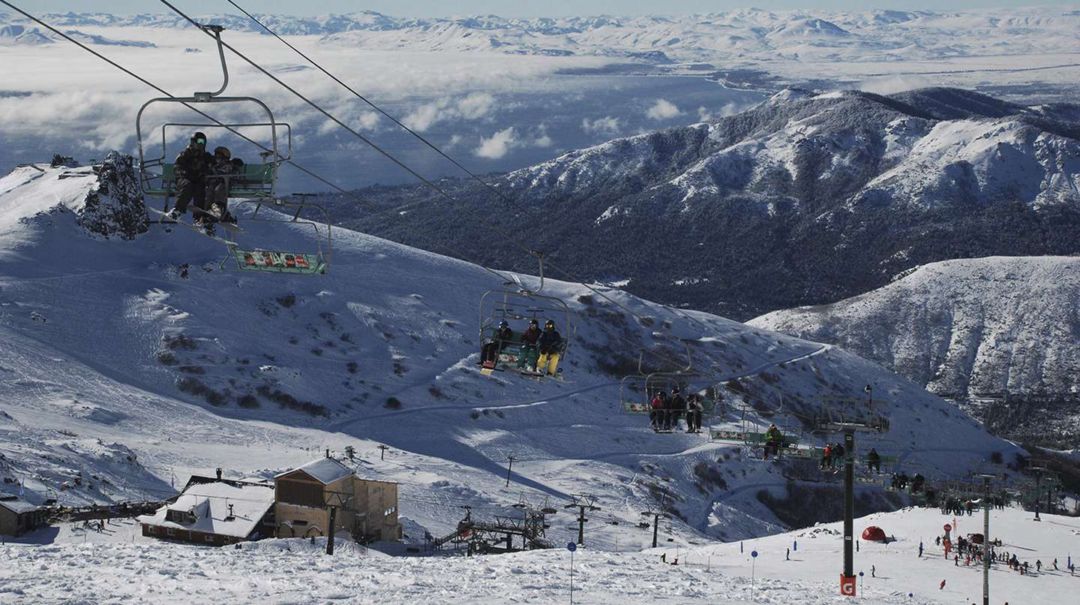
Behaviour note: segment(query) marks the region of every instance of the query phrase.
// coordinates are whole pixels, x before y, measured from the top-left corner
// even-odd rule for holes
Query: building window
[[[170,537],[174,537],[176,534],[176,530],[172,528],[167,528],[166,533],[166,535]]]
[[[325,504],[322,485],[305,482],[285,480],[279,480],[277,484],[277,497],[279,502],[283,503],[322,508]]]
[[[205,542],[209,543],[213,543],[215,540],[214,541],[214,536],[209,534],[204,537]]]

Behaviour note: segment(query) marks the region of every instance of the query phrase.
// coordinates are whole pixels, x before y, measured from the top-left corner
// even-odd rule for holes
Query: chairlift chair
[[[216,40],[223,78],[220,88],[212,92],[195,92],[191,97],[160,97],[149,100],[139,110],[136,121],[136,131],[139,159],[139,185],[144,196],[164,198],[162,211],[152,210],[164,216],[177,192],[175,165],[167,160],[170,131],[187,130],[214,130],[230,133],[248,141],[259,149],[262,162],[245,164],[242,172],[223,175],[209,174],[207,178],[224,180],[230,202],[237,204],[256,204],[252,220],[308,224],[315,229],[318,250],[313,253],[300,253],[260,248],[246,249],[232,239],[213,238],[224,242],[230,251],[223,263],[232,258],[239,270],[312,275],[325,273],[329,265],[331,253],[331,234],[326,210],[302,199],[298,201],[282,199],[277,192],[279,166],[292,158],[292,133],[290,125],[276,120],[270,108],[258,98],[247,96],[222,96],[229,84],[229,74],[221,34],[224,28],[216,25],[204,25],[203,29],[213,34]],[[149,107],[179,105],[205,115],[199,107],[212,105],[250,108],[263,117],[252,121],[226,122],[209,119],[205,122],[166,122],[160,126],[161,142],[160,155],[148,157],[149,138],[142,122]],[[316,222],[299,217],[305,207],[322,211],[326,231],[325,246]],[[269,139],[259,142],[243,134],[241,130],[254,128],[269,130]],[[287,213],[285,219],[276,219],[257,213],[264,204]]]
[[[480,342],[495,339],[501,321],[507,321],[514,333],[511,341],[501,341],[494,369],[529,374],[518,364],[525,352],[521,337],[530,320],[535,320],[542,326],[548,320],[554,321],[562,339],[559,354],[564,360],[577,328],[572,324],[570,306],[561,298],[541,294],[544,284],[542,256],[540,260],[540,282],[536,290],[526,289],[518,280],[504,283],[503,288],[488,290],[481,296],[479,324]]]

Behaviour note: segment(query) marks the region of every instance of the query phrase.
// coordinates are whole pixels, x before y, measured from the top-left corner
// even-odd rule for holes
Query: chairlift
[[[242,247],[237,241],[239,233],[232,233],[229,238],[212,237],[228,246],[229,253],[222,263],[232,259],[239,270],[310,275],[323,274],[328,268],[332,251],[329,217],[325,209],[312,203],[305,195],[283,200],[277,193],[278,168],[292,158],[292,130],[289,124],[276,120],[270,108],[262,100],[248,96],[222,96],[229,85],[229,74],[221,35],[225,28],[217,25],[203,25],[203,29],[215,36],[224,80],[218,90],[211,92],[195,92],[191,97],[160,97],[149,100],[139,110],[136,121],[136,131],[139,159],[139,185],[144,196],[164,198],[162,210],[150,209],[164,218],[170,207],[171,200],[177,196],[176,165],[168,161],[168,143],[170,135],[181,130],[218,131],[235,135],[255,146],[262,161],[243,165],[242,171],[228,174],[209,174],[206,179],[219,179],[224,181],[230,203],[256,206],[249,220],[310,225],[316,232],[317,251],[302,253],[257,247]],[[161,125],[160,155],[149,157],[150,135],[143,127],[144,116],[150,107],[180,105],[204,114],[197,106],[216,105],[247,109],[260,116],[252,120],[232,122],[182,122],[170,121]],[[301,217],[302,211],[309,208],[321,212],[326,235],[322,237],[319,223]],[[269,132],[269,137],[259,142],[240,132],[253,129]],[[264,205],[281,212],[280,218],[259,212]]]
[[[526,375],[542,375],[526,370],[527,360],[522,359],[526,352],[521,337],[530,321],[535,319],[541,327],[549,320],[553,321],[562,338],[559,353],[561,360],[565,360],[566,353],[573,339],[576,328],[572,323],[569,305],[559,297],[541,294],[545,283],[542,255],[537,254],[540,270],[538,287],[534,290],[529,289],[515,277],[504,283],[502,288],[486,291],[480,299],[480,342],[495,340],[501,322],[506,321],[514,332],[512,340],[500,340],[494,368],[484,368],[485,373],[495,370],[516,372]]]

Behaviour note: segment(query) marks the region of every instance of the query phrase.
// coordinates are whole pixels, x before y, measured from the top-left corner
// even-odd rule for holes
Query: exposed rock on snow
[[[148,230],[148,219],[136,175],[132,156],[122,155],[115,151],[109,153],[102,164],[94,169],[98,177],[98,187],[87,195],[83,209],[78,214],[78,223],[90,232],[107,237],[117,236],[126,239],[131,239]]]

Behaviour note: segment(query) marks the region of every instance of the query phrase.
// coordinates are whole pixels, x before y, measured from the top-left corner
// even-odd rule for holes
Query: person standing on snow
[[[538,372],[546,374],[553,377],[557,375],[557,368],[563,347],[563,339],[556,329],[554,321],[548,319],[545,324],[544,330],[539,339],[538,343],[540,354],[537,365]]]
[[[201,209],[205,206],[206,190],[206,178],[212,158],[206,151],[207,137],[201,132],[197,132],[190,138],[188,146],[177,156],[174,165],[174,174],[177,194],[176,205],[169,213],[169,217],[174,220],[185,214],[190,203],[194,201],[196,207]]]

